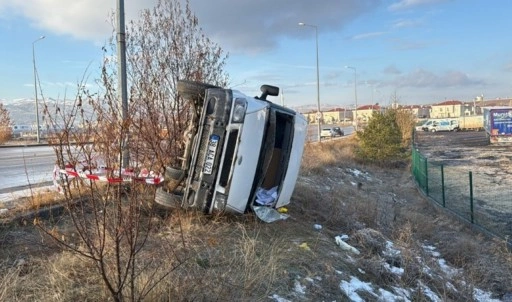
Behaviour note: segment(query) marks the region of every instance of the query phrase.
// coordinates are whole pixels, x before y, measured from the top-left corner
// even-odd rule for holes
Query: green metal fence
[[[500,185],[500,181],[496,181],[496,175],[483,173],[474,173],[470,171],[465,171],[455,166],[447,166],[430,160],[413,147],[412,156],[412,173],[420,189],[429,197],[443,207],[449,210],[468,222],[478,226],[500,238],[507,240],[512,240],[512,187]]]

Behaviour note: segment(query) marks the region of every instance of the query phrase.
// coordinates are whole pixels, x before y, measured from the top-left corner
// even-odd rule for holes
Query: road
[[[8,192],[12,188],[18,188],[31,185],[37,185],[43,183],[47,183],[53,180],[52,175],[56,160],[56,157],[53,148],[48,146],[22,146],[18,147],[0,148],[0,193]],[[308,135],[307,140],[311,142],[318,141],[318,131],[317,125],[308,125]],[[354,130],[352,126],[341,126],[346,136],[354,132]],[[334,125],[323,125],[323,127],[331,127]]]
[[[27,147],[23,146],[21,147],[0,148],[0,192],[4,191],[8,188],[19,187],[37,184],[52,181],[52,173],[55,165],[56,157],[53,148],[48,146],[33,146]]]
[[[309,126],[308,124],[308,134],[306,140],[309,142],[314,142],[318,141],[318,125],[314,124],[310,124]],[[352,126],[342,126],[329,124],[325,124],[320,128],[329,128],[334,126],[338,126],[343,130],[345,135],[349,135],[353,133],[354,131],[354,127]],[[325,138],[321,140],[329,139],[331,138]]]

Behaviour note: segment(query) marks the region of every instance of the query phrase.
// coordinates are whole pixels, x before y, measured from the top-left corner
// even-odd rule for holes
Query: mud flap
[[[275,209],[270,207],[262,206],[253,206],[252,208],[257,217],[261,220],[267,223],[271,223],[279,220],[283,220],[287,219],[290,215],[280,213]]]

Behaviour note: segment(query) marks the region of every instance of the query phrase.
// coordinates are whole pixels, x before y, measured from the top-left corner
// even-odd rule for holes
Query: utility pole
[[[39,38],[32,42],[32,51],[33,63],[34,83],[35,95],[36,115],[36,140],[39,145],[40,141],[40,132],[39,113],[38,98],[38,94],[37,89],[38,91],[37,80],[37,72],[35,54],[35,43],[45,38],[45,36],[40,36]]]
[[[353,116],[354,121],[354,125],[356,133],[358,130],[358,123],[357,110],[358,106],[357,91],[357,70],[355,67],[349,66],[345,66],[345,68],[352,69],[354,72],[354,87],[355,105],[355,109],[354,114],[355,112],[355,119]]]
[[[121,144],[122,150],[122,167],[127,168],[129,164],[129,159],[130,155],[129,150],[129,135],[128,112],[127,87],[126,62],[126,48],[125,31],[124,8],[124,0],[117,0],[117,49],[118,71],[118,90],[119,96],[122,106],[122,140]]]
[[[300,26],[305,26],[315,28],[316,53],[316,76],[317,80],[316,84],[317,92],[317,116],[316,116],[318,124],[318,141],[321,142],[321,124],[323,120],[322,119],[323,115],[321,111],[320,100],[320,87],[319,80],[320,82],[319,75],[319,56],[318,35],[318,26],[305,23],[301,22],[297,24]]]

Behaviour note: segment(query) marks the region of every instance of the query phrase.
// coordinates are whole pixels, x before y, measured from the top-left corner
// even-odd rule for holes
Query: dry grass
[[[336,165],[344,161],[348,160],[352,162],[354,161],[353,151],[357,143],[357,138],[354,136],[350,136],[339,139],[331,140],[320,143],[310,143],[305,146],[304,155],[301,167],[303,174],[311,174],[322,173],[322,170],[332,165]]]
[[[446,301],[464,301],[472,298],[472,288],[461,284],[476,284],[481,288],[503,294],[512,291],[512,255],[502,242],[478,236],[462,224],[452,220],[427,202],[417,193],[407,170],[392,170],[365,166],[355,162],[350,151],[357,144],[353,139],[346,138],[307,146],[302,169],[289,210],[291,217],[287,220],[265,225],[252,215],[238,216],[220,215],[206,216],[196,211],[178,210],[147,218],[153,221],[154,230],[146,243],[137,266],[138,272],[135,292],[143,292],[154,279],[160,278],[144,300],[149,301],[269,301],[269,296],[276,293],[291,301],[330,301],[342,298],[339,288],[340,280],[356,276],[383,288],[391,287],[418,288],[419,281],[427,285]],[[54,243],[30,225],[5,227],[0,232],[2,262],[0,266],[0,301],[36,300],[41,301],[105,301],[110,298],[99,277],[96,267],[75,254],[58,249]],[[451,265],[463,268],[465,273],[450,281],[460,292],[454,293],[447,283],[437,259],[424,250],[422,245],[436,245],[443,258]],[[361,251],[360,255],[343,253],[335,244],[333,237],[341,234],[350,234],[349,243]],[[75,240],[76,236],[63,217],[54,234]],[[403,275],[399,277],[383,268],[383,261],[404,269]],[[392,257],[384,253],[389,240],[400,253]],[[421,302],[426,299],[423,290],[416,289],[410,298]],[[305,287],[308,297],[300,296],[293,290],[298,286]],[[322,231],[313,230],[313,224],[322,224]],[[433,270],[426,273],[426,264]]]
[[[30,196],[23,199],[16,203],[15,211],[25,211],[38,210],[48,206],[63,203],[64,199],[62,195],[55,191],[50,189],[45,190],[36,192]]]

